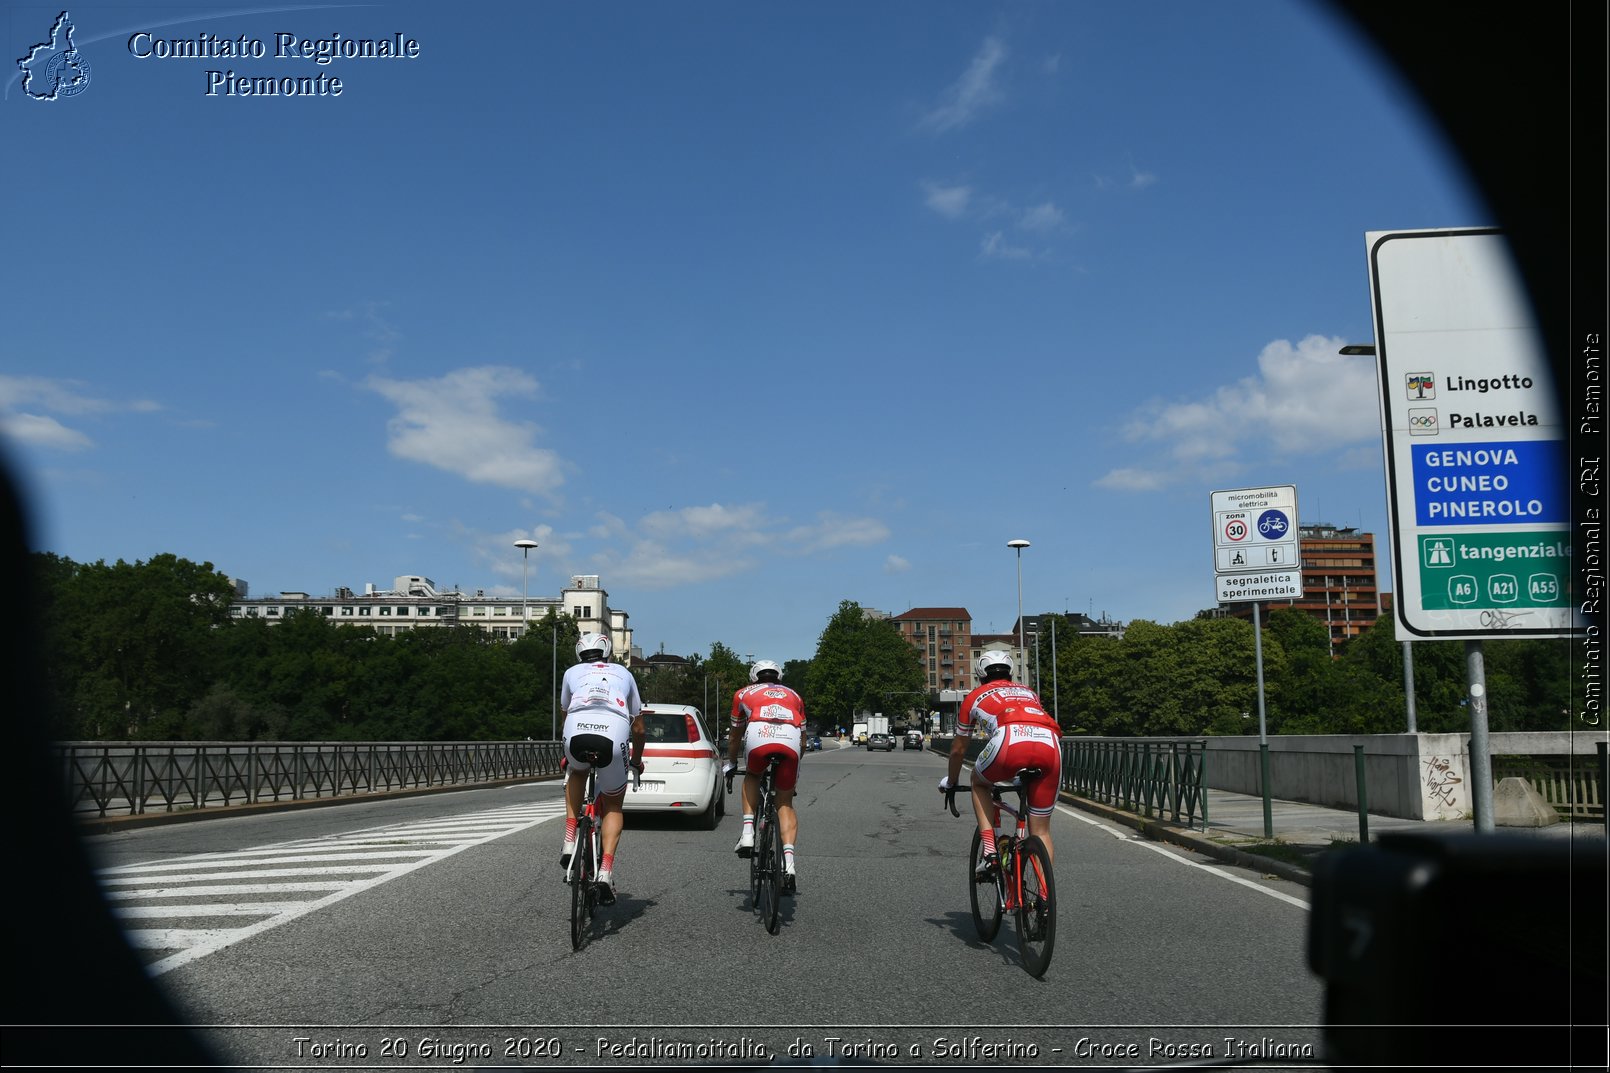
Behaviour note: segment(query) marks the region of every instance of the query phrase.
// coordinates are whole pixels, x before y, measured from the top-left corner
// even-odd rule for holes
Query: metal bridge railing
[[[1205,830],[1209,820],[1205,778],[1206,738],[1142,738],[1062,737],[1061,742],[1062,758],[1061,789],[1074,795],[1145,816],[1183,824],[1188,828]],[[930,741],[930,749],[948,755],[952,738],[937,736]],[[974,759],[985,744],[981,739],[968,742],[967,758]]]
[[[1062,788],[1070,793],[1147,817],[1180,823],[1189,828],[1206,830],[1208,811],[1205,777],[1206,739],[1063,737]]]
[[[62,742],[50,747],[51,762],[61,774],[74,814],[82,816],[137,815],[160,811],[171,812],[250,804],[351,796],[453,785],[468,785],[559,774],[560,744],[554,741],[499,741],[493,742],[402,743],[394,742],[237,743],[213,742]]]

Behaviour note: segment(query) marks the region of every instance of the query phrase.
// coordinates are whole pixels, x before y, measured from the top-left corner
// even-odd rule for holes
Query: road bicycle
[[[784,879],[784,859],[780,827],[777,814],[775,774],[782,761],[775,754],[769,760],[761,776],[754,831],[755,845],[749,858],[751,903],[758,911],[767,931],[774,935],[780,931],[780,901]],[[727,791],[731,792],[733,776],[749,773],[734,770],[727,778]]]
[[[1010,910],[1014,915],[1021,964],[1033,977],[1042,978],[1049,965],[1055,940],[1056,910],[1055,885],[1049,853],[1039,837],[1027,834],[1026,778],[1039,773],[1037,769],[1024,769],[1009,783],[988,785],[995,807],[1015,818],[1015,832],[1002,832],[997,838],[996,861],[981,869],[985,859],[981,834],[975,827],[968,859],[968,884],[973,920],[980,939],[988,944],[996,937],[1003,915]],[[952,815],[960,816],[954,799],[958,792],[971,792],[970,784],[959,784],[942,791]],[[1017,807],[1002,801],[1003,794],[1016,791]]]
[[[578,812],[575,849],[567,866],[564,881],[571,886],[571,937],[573,950],[580,950],[600,902],[602,885],[598,879],[601,862],[601,819],[596,802],[596,773],[599,766],[608,764],[611,758],[609,753],[581,748],[577,750],[578,757],[591,765],[587,773],[582,806]],[[634,788],[640,784],[640,773],[633,769]]]

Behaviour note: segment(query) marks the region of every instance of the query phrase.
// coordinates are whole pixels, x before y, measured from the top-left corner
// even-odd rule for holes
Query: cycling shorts
[[[776,755],[780,761],[775,784],[778,790],[791,791],[795,788],[802,742],[802,733],[800,727],[786,723],[778,723],[751,719],[746,725],[744,743],[744,766],[747,771],[762,772],[771,757]]]
[[[615,796],[625,792],[630,754],[630,721],[611,709],[581,709],[566,714],[563,731],[564,739],[564,754],[571,770],[584,773],[595,768],[591,761],[578,755],[578,751],[592,755],[595,751],[607,754],[609,758],[606,763],[597,765],[596,791],[599,796]]]
[[[1029,814],[1042,817],[1051,815],[1057,799],[1060,782],[1061,752],[1059,733],[1046,727],[1029,724],[1008,724],[998,728],[974,761],[974,774],[989,783],[1002,784],[1011,782],[1025,768],[1040,768],[1040,774],[1025,781]]]

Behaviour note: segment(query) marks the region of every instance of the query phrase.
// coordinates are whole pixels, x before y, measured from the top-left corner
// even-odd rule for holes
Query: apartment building
[[[924,667],[926,688],[931,692],[956,689],[969,690],[972,680],[969,659],[973,644],[970,613],[963,607],[917,607],[890,618],[899,631],[916,649]]]
[[[413,629],[467,625],[479,627],[498,637],[512,640],[521,634],[526,623],[539,624],[552,610],[575,621],[579,632],[602,632],[610,637],[620,658],[631,652],[633,635],[627,612],[609,607],[607,591],[601,587],[598,575],[576,575],[558,596],[518,596],[490,595],[484,590],[439,590],[432,579],[419,575],[396,576],[391,589],[382,590],[370,583],[361,594],[342,586],[331,596],[313,596],[303,592],[282,592],[270,597],[251,598],[246,583],[235,579],[237,598],[231,603],[230,614],[235,619],[260,618],[272,624],[297,611],[311,610],[340,625],[372,626],[378,634],[390,636]]]

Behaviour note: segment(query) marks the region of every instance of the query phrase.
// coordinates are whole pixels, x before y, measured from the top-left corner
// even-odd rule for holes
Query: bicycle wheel
[[[1020,953],[1023,966],[1033,977],[1043,977],[1050,963],[1055,939],[1056,910],[1055,887],[1051,861],[1043,842],[1031,835],[1018,846],[1016,871],[1020,885],[1016,917]]]
[[[749,878],[752,908],[758,909],[760,900],[762,855],[765,831],[763,809],[754,830],[755,844],[748,859],[749,865]]]
[[[968,883],[973,919],[980,940],[987,943],[993,940],[999,929],[1002,915],[1001,902],[997,881],[994,877],[982,879],[977,877],[976,870],[983,857],[981,833],[975,827],[968,862]]]
[[[593,899],[593,834],[590,820],[584,817],[578,822],[576,846],[571,878],[572,897],[571,916],[572,949],[577,951],[582,943],[591,916]]]
[[[762,898],[762,918],[767,931],[775,936],[780,928],[780,908],[783,859],[781,844],[780,825],[774,813],[768,817],[768,831],[765,838],[765,862],[761,868]]]

